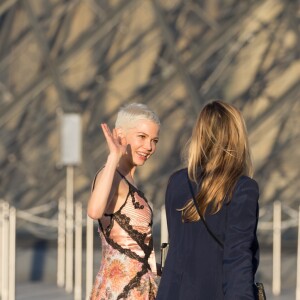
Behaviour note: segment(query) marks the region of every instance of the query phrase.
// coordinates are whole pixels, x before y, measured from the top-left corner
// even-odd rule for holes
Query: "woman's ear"
[[[116,128],[116,132],[118,137],[121,144],[125,145],[127,144],[126,141],[126,137],[124,129],[120,128]]]
[[[124,137],[124,131],[120,128],[115,128],[117,135],[117,136],[121,138]]]

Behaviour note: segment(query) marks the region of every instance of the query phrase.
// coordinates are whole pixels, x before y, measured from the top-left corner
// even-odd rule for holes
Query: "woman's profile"
[[[197,119],[188,146],[187,168],[175,172],[170,178],[167,188],[165,201],[169,236],[169,248],[156,300],[185,300],[206,299],[219,300],[256,299],[256,290],[254,282],[254,278],[258,265],[258,243],[256,234],[258,218],[258,207],[259,189],[257,183],[252,177],[253,172],[245,123],[240,111],[233,106],[221,101],[214,101],[204,106]]]
[[[96,176],[94,181],[91,195],[88,203],[87,212],[92,219],[98,220],[100,237],[102,242],[102,258],[99,273],[97,274],[90,300],[115,299],[155,299],[157,288],[155,281],[156,275],[156,263],[153,249],[152,228],[152,210],[144,195],[136,185],[134,179],[134,173],[137,167],[142,167],[155,151],[159,136],[160,123],[156,114],[145,105],[134,103],[121,108],[118,113],[115,127],[112,132],[106,124],[101,125],[109,150],[109,154],[105,165]]]

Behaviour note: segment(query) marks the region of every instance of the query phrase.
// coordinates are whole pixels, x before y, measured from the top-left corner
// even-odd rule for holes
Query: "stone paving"
[[[34,283],[30,282],[32,283],[23,283],[16,286],[16,300],[54,300],[52,299],[59,300],[69,300],[73,299],[73,294],[67,294],[64,289],[58,287],[47,283],[39,282]]]
[[[56,287],[56,286],[41,282],[35,283],[25,283],[21,284],[16,287],[16,300],[54,300],[52,299],[59,300],[69,300],[73,299],[73,294],[68,294],[61,288]],[[295,291],[284,290],[281,295],[276,297],[271,294],[268,288],[266,288],[267,296],[267,300],[295,300]]]

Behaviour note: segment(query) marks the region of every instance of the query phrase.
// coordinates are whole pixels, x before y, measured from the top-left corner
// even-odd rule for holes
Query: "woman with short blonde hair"
[[[152,210],[146,198],[134,181],[134,174],[137,167],[141,167],[155,152],[159,136],[160,123],[156,114],[143,104],[133,103],[121,108],[118,114],[115,127],[112,132],[106,124],[101,125],[109,150],[109,154],[105,165],[95,177],[90,198],[88,203],[87,212],[90,218],[98,221],[100,235],[102,243],[102,257],[100,269],[97,275],[90,299],[95,300],[105,299],[110,300],[124,299],[141,300],[147,299],[151,300],[155,299],[157,289],[156,280],[157,271],[153,246],[152,230],[153,218]]]

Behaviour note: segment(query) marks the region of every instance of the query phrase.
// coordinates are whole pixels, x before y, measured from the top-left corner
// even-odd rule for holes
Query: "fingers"
[[[101,127],[107,141],[107,142],[116,144],[116,145],[121,143],[120,138],[118,136],[116,129],[112,129],[114,130],[112,132],[106,123],[101,123]]]
[[[101,127],[104,134],[106,138],[109,137],[113,136],[112,135],[112,134],[107,124],[105,123],[101,123]]]
[[[102,123],[101,126],[103,133],[108,144],[114,141],[113,140],[112,134],[108,126],[106,125],[108,124]]]
[[[106,138],[107,142],[112,142],[117,145],[127,146],[127,141],[125,137],[123,136],[119,136],[116,129],[115,128],[111,131],[107,124],[105,123],[101,123],[100,125],[104,134],[105,138]]]
[[[116,140],[118,140],[118,137],[116,129],[114,127],[112,134],[113,138]]]
[[[108,132],[106,133],[110,132],[110,130],[107,124],[105,123],[101,123],[100,125],[103,131],[104,132]]]

